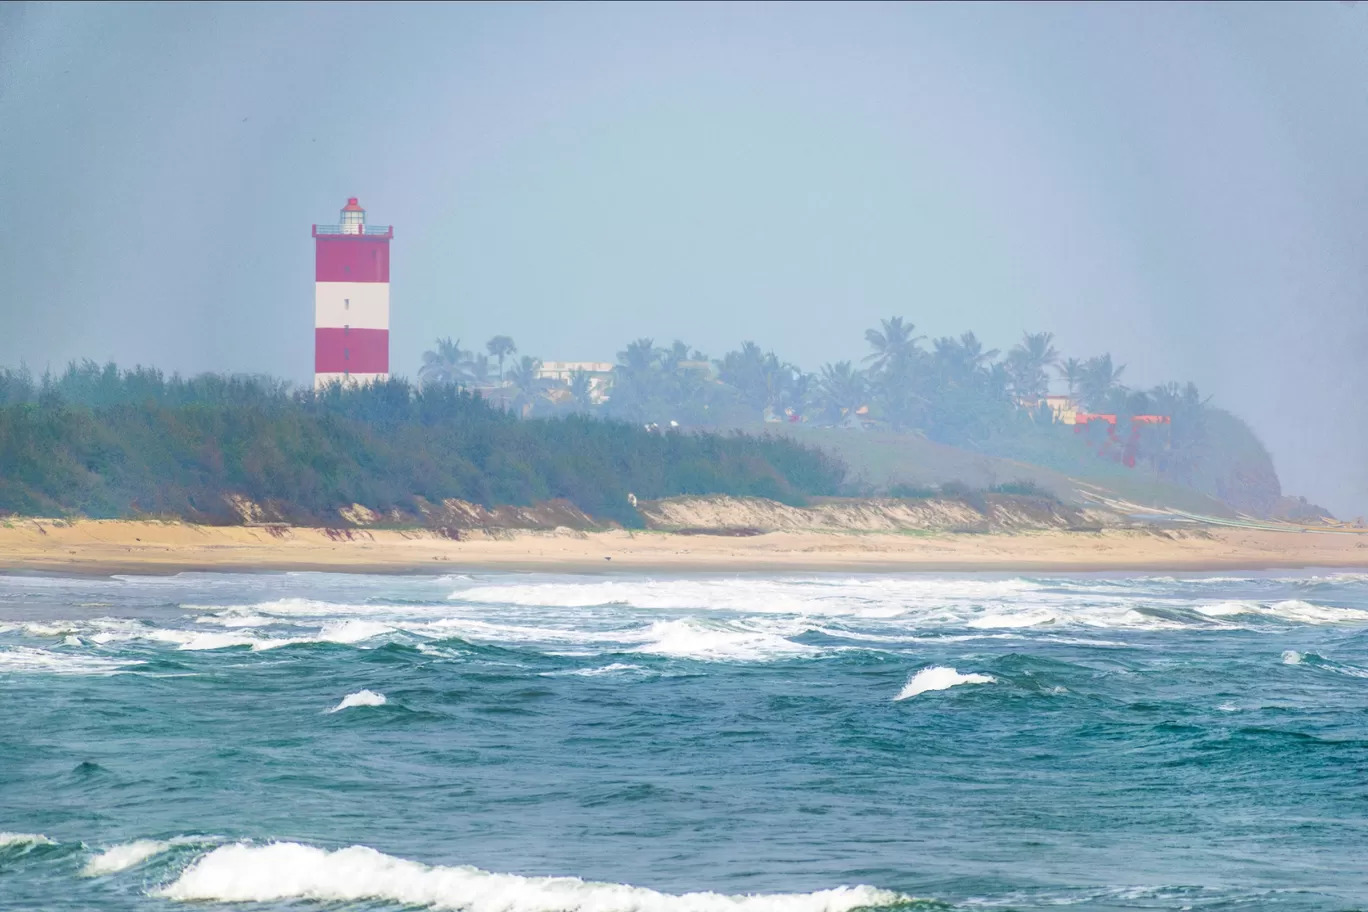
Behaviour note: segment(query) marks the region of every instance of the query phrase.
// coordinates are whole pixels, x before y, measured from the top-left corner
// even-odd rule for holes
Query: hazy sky
[[[312,372],[312,222],[333,223],[346,196],[359,195],[373,222],[394,224],[391,370],[411,376],[434,336],[454,335],[468,347],[502,331],[545,360],[612,359],[630,338],[682,339],[716,357],[748,338],[807,368],[864,354],[863,329],[898,313],[932,336],[971,330],[1004,349],[1025,330],[1051,329],[1065,354],[1114,353],[1132,386],[1190,379],[1253,424],[1272,448],[1285,487],[1351,516],[1368,510],[1368,4],[597,5],[0,5],[0,364],[60,367],[73,357],[157,365],[168,370],[266,372],[305,382]]]

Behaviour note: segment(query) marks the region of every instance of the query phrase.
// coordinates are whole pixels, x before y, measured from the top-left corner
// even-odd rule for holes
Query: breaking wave
[[[472,867],[431,866],[391,856],[362,845],[331,851],[301,844],[285,842],[259,846],[242,843],[218,847],[187,868],[176,880],[155,893],[171,900],[236,903],[305,900],[320,902],[388,902],[402,905],[473,912],[850,912],[854,909],[900,905],[910,902],[908,896],[868,886],[842,887],[810,893],[734,895],[711,893],[668,894],[623,884],[595,883],[572,877],[533,877],[488,872]]]
[[[816,578],[676,580],[662,581],[636,580],[477,586],[452,592],[450,600],[466,603],[526,607],[584,608],[613,605],[650,610],[708,610],[820,616],[896,617],[933,604],[1010,598],[1043,588],[1040,584],[1023,579],[865,578],[834,579]]]
[[[1196,606],[1195,611],[1207,617],[1229,618],[1245,615],[1259,616],[1277,619],[1293,623],[1319,624],[1342,624],[1368,621],[1368,611],[1352,608],[1316,605],[1302,600],[1293,599],[1275,602],[1267,605],[1248,601],[1228,601]]]
[[[346,709],[356,707],[369,707],[382,706],[387,703],[386,695],[366,689],[346,695],[337,705],[326,711],[329,714],[339,712]]]
[[[195,844],[201,841],[191,838],[178,838],[170,840],[160,840],[142,839],[127,843],[113,846],[90,859],[81,871],[82,876],[90,877],[107,875],[120,872],[136,866],[153,857],[181,845]]]
[[[607,664],[635,654],[704,662],[766,662],[832,655],[842,651],[899,652],[915,644],[989,638],[1081,643],[1080,634],[1101,631],[1155,633],[1244,629],[1269,632],[1293,626],[1368,625],[1368,612],[1356,600],[1337,607],[1333,591],[1278,591],[1279,582],[1262,578],[1005,579],[908,576],[755,578],[740,577],[696,579],[586,578],[540,582],[516,577],[479,581],[443,577],[415,597],[241,598],[231,604],[168,603],[187,612],[180,616],[8,622],[0,626],[0,672],[103,674],[149,658],[139,643],[190,653],[246,650],[262,652],[321,643],[366,648],[396,642],[427,648],[442,646],[442,659],[471,647],[524,648],[551,655],[602,656]],[[1357,576],[1330,577],[1316,586],[1360,584]],[[112,647],[134,644],[127,652]]]
[[[566,676],[593,677],[623,675],[634,674],[638,675],[645,674],[648,670],[639,665],[624,663],[612,663],[605,666],[592,668],[578,669],[560,672],[543,672],[543,676],[551,677]]]
[[[945,690],[959,685],[996,683],[997,679],[989,675],[975,673],[959,674],[955,668],[940,666],[930,666],[919,671],[909,679],[894,700],[901,701],[929,691]]]
[[[1361,667],[1328,659],[1323,656],[1313,652],[1300,652],[1296,650],[1285,650],[1280,657],[1283,665],[1306,666],[1359,678],[1368,678],[1368,668]]]
[[[87,675],[114,674],[131,662],[70,652],[62,652],[19,646],[0,648],[0,674],[11,673],[35,673]]]
[[[686,618],[652,624],[645,633],[647,642],[634,650],[640,653],[709,661],[764,661],[785,658],[814,656],[823,652],[819,648],[790,640],[780,633],[734,624],[722,624]]]
[[[56,845],[55,841],[42,834],[5,832],[0,832],[0,849],[15,847],[29,847],[41,845]]]

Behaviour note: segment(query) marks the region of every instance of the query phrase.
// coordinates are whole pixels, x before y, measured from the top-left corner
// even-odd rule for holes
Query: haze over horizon
[[[312,373],[313,253],[309,224],[333,222],[347,196],[358,196],[374,222],[394,225],[391,371],[411,377],[435,336],[457,336],[470,348],[499,332],[546,360],[611,360],[632,338],[681,339],[717,358],[749,338],[806,368],[865,355],[864,329],[899,313],[930,337],[972,331],[1004,350],[1025,331],[1052,330],[1064,355],[1114,354],[1132,387],[1187,379],[1253,425],[1271,449],[1284,486],[1346,516],[1368,514],[1368,360],[1368,5],[1325,3],[1189,5],[23,5],[0,6],[0,261],[5,279],[0,365],[46,367],[85,357],[180,371],[266,372],[304,383]]]

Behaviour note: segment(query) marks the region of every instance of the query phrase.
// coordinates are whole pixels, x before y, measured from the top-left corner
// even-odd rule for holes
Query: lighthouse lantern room
[[[313,225],[316,250],[315,347],[315,388],[333,383],[362,384],[389,378],[389,247],[393,234],[392,226],[367,225],[365,211],[353,196],[341,211],[338,225]]]

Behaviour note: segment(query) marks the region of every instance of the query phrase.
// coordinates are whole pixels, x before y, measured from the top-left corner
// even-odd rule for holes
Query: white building
[[[591,403],[598,404],[607,399],[613,376],[614,365],[610,362],[574,361],[543,361],[537,372],[537,378],[569,385],[574,374],[581,372],[587,375],[589,382],[589,398]]]

